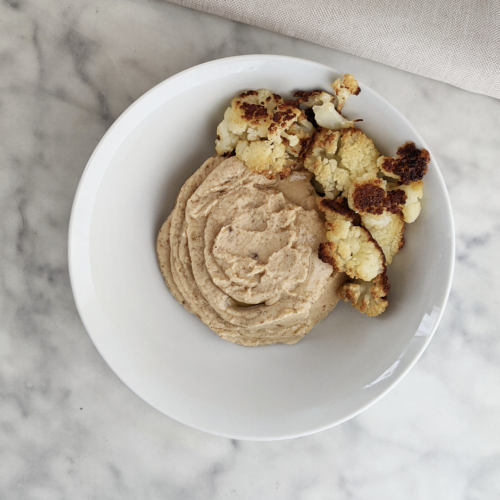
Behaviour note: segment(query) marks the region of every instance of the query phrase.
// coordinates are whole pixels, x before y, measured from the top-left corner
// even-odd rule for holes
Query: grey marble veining
[[[0,4],[0,332],[0,499],[290,499],[478,500],[500,498],[500,387],[499,284],[500,210],[496,188],[500,185],[500,101],[456,89],[447,85],[304,42],[179,7],[160,0],[83,0],[78,2],[47,0],[3,0]],[[101,136],[125,108],[151,87],[183,69],[219,57],[252,53],[288,54],[316,60],[355,74],[394,104],[420,130],[440,165],[452,199],[457,233],[457,263],[451,296],[444,318],[428,350],[398,386],[373,407],[345,424],[312,436],[284,442],[256,443],[233,441],[204,434],[170,420],[143,403],[118,380],[97,353],[83,327],[74,306],[67,270],[67,232],[72,201],[83,168]]]

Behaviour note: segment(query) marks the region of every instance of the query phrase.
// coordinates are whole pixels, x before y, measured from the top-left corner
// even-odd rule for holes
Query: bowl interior
[[[176,195],[183,183],[214,151],[215,130],[231,97],[242,90],[268,88],[287,97],[295,90],[327,89],[340,73],[318,63],[277,56],[247,56],[216,61],[186,71],[156,86],[123,114],[101,141],[86,169],[75,200],[70,231],[70,271],[79,312],[96,347],[117,375],[140,397],[166,415],[196,428],[228,437],[251,439],[275,439],[307,434],[346,420],[379,398],[410,368],[427,344],[439,320],[447,298],[452,271],[454,240],[450,207],[444,183],[434,160],[425,181],[422,215],[406,229],[406,245],[388,269],[391,284],[390,307],[380,318],[367,318],[343,302],[299,344],[247,348],[225,342],[175,301],[164,283],[155,257],[155,239],[160,226],[174,205]],[[393,155],[397,147],[408,140],[425,147],[419,135],[396,110],[362,83],[362,94],[349,100],[343,113],[350,118],[363,118],[359,127],[371,137],[382,154]]]

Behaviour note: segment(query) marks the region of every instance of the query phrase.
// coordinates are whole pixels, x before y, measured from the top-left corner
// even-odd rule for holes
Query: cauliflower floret
[[[236,147],[240,138],[237,134],[233,133],[232,130],[237,127],[231,127],[231,118],[233,114],[232,108],[228,108],[224,115],[224,120],[218,125],[217,129],[216,152],[220,155],[233,151]]]
[[[305,155],[304,166],[316,175],[316,179],[322,186],[327,198],[333,199],[342,191],[346,192],[357,179],[365,174],[375,175],[377,171],[376,160],[379,154],[371,139],[358,129],[345,129],[335,132],[320,127],[316,133]]]
[[[307,147],[314,131],[314,127],[306,118],[305,114],[295,102],[284,102],[282,97],[267,90],[262,89],[258,91],[249,91],[241,94],[233,99],[217,129],[216,152],[221,155],[235,151],[237,156],[254,172],[262,173],[271,178],[276,172],[284,176],[296,164],[297,160]]]
[[[241,94],[232,99],[230,107],[225,111],[224,118],[217,128],[216,152],[220,155],[232,152],[240,139],[257,140],[260,138],[267,138],[268,129],[271,124],[270,116],[279,105],[283,103],[282,97],[267,90],[262,89],[258,91],[249,91]]]
[[[337,272],[345,272],[349,277],[370,281],[386,269],[384,254],[379,246],[364,227],[353,225],[355,214],[348,207],[345,199],[331,200],[324,198],[318,203],[320,209],[325,213],[326,220],[327,242],[319,245],[319,258],[324,262],[331,264]]]
[[[354,122],[345,119],[337,110],[334,104],[335,100],[335,96],[329,93],[322,91],[305,92],[299,91],[293,95],[297,98],[297,102],[308,108],[312,108],[315,118],[317,124],[321,127],[327,128],[331,130],[340,130],[346,128],[354,127]]]
[[[365,174],[376,174],[378,170],[376,162],[379,154],[372,140],[367,137],[361,130],[355,128],[351,129],[346,129],[341,131],[339,148],[338,153],[339,160],[338,168],[346,170],[347,176],[337,183],[337,188],[341,191],[347,190],[354,181]]]
[[[347,99],[350,95],[358,95],[361,90],[358,84],[353,75],[349,74],[345,74],[343,79],[337,79],[332,85],[332,87],[336,93],[338,102],[337,106],[337,110],[340,112],[344,106]]]
[[[314,134],[313,139],[306,154],[304,164],[305,168],[314,174],[316,181],[320,183],[323,188],[326,198],[333,199],[340,193],[336,186],[339,179],[337,179],[337,159],[335,155],[337,151],[338,143],[340,136],[340,132],[322,128]],[[344,171],[340,172],[345,175]]]
[[[421,180],[427,172],[430,156],[427,150],[423,149],[421,150],[416,148],[414,143],[410,141],[406,143],[397,150],[397,158],[393,158],[381,156],[377,161],[377,165],[385,176],[397,179],[402,185],[408,185],[414,182]]]
[[[384,271],[371,281],[356,280],[346,283],[340,288],[338,293],[340,298],[346,302],[352,301],[352,305],[362,313],[372,317],[378,316],[384,312],[388,305],[387,296],[389,292],[390,288],[386,273]]]
[[[391,264],[394,256],[400,251],[404,244],[404,235],[405,225],[402,213],[395,213],[385,212],[380,215],[366,214],[361,216],[361,223],[370,233],[373,238],[381,248],[385,256],[387,264]]]
[[[387,263],[390,264],[403,245],[404,239],[403,235],[405,226],[402,213],[407,198],[405,192],[401,189],[387,190],[387,182],[373,174],[365,174],[354,182],[348,191],[348,201],[349,207],[361,216],[361,221],[383,250]]]
[[[387,185],[386,181],[378,178],[372,174],[365,174],[354,182],[348,192],[348,202],[351,209],[355,209],[361,216],[361,222],[382,250],[387,264],[391,263],[394,256],[404,244],[404,224],[401,211],[407,197],[403,190],[386,191]],[[390,287],[384,270],[372,280],[358,279],[344,285],[339,292],[339,296],[345,301],[352,301],[352,305],[361,312],[370,316],[377,316],[385,311],[388,304],[386,297]]]
[[[404,191],[407,197],[406,202],[402,210],[405,223],[411,223],[415,221],[418,217],[420,213],[421,209],[421,205],[419,199],[423,197],[423,181],[419,180],[421,181],[414,182],[408,185],[404,185],[398,186],[395,189]]]
[[[250,170],[265,174],[269,172],[268,166],[273,164],[273,172],[268,177],[272,178],[275,172],[279,172],[288,175],[289,171],[286,167],[285,148],[284,144],[276,144],[275,142],[266,140],[249,142],[240,139],[236,147],[236,156],[244,162]]]

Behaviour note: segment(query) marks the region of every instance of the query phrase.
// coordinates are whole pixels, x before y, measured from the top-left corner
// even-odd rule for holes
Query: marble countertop
[[[3,0],[0,4],[0,329],[0,498],[5,499],[317,499],[396,500],[491,499],[500,497],[500,291],[500,266],[496,262],[500,240],[500,206],[496,189],[500,184],[500,102],[349,55],[156,0],[62,0]],[[191,66],[220,57],[255,53],[287,54],[315,60],[356,75],[396,106],[422,134],[440,165],[451,196],[457,231],[457,254],[455,275],[448,308],[429,348],[408,375],[382,400],[347,423],[312,436],[281,442],[242,442],[211,436],[176,423],[143,403],[111,372],[90,341],[75,309],[68,276],[67,243],[69,216],[75,190],[88,158],[105,131],[127,106],[160,81]]]

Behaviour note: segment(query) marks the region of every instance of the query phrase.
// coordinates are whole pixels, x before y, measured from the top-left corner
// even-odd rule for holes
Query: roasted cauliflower
[[[270,116],[279,104],[283,103],[282,97],[267,90],[262,89],[258,91],[250,91],[243,93],[232,99],[230,107],[225,112],[223,121],[218,125],[217,130],[216,151],[220,155],[232,152],[235,149],[238,141],[243,137],[251,142],[263,138],[267,138],[267,133],[270,123]]]
[[[349,74],[345,74],[343,79],[338,79],[332,84],[332,88],[333,88],[337,96],[337,110],[340,112],[344,106],[347,99],[350,95],[358,95],[361,90],[358,84],[353,75]]]
[[[384,312],[388,305],[387,295],[388,295],[390,288],[386,273],[384,271],[371,281],[356,280],[347,282],[340,288],[339,293],[340,298],[346,302],[351,301],[353,306],[362,313],[372,317],[378,316]]]
[[[384,255],[380,247],[364,227],[354,225],[355,214],[349,208],[345,199],[331,200],[324,198],[318,202],[319,209],[325,213],[326,221],[326,231],[327,242],[320,245],[319,250],[319,256],[322,261],[331,264],[334,269],[339,272],[344,272],[353,279],[371,280],[386,269],[386,265]]]
[[[393,158],[381,156],[377,161],[377,164],[384,176],[397,179],[401,185],[407,185],[422,180],[428,169],[428,164],[430,160],[430,156],[427,150],[423,149],[421,150],[416,148],[414,143],[410,141],[401,146],[397,151],[397,158]]]
[[[276,174],[286,175],[295,165],[299,156],[305,151],[314,131],[314,127],[307,119],[304,112],[292,101],[285,103],[282,97],[267,90],[263,89],[257,91],[249,91],[241,94],[233,99],[230,107],[226,110],[223,120],[217,128],[216,151],[220,156],[235,151],[236,156],[246,163],[251,170],[272,177]]]
[[[338,188],[341,192],[348,189],[353,182],[364,174],[376,174],[378,170],[376,162],[379,154],[372,140],[367,137],[361,130],[353,128],[341,130],[338,154],[340,160],[339,164],[339,168],[345,170],[347,175],[344,182],[338,182]]]
[[[237,144],[235,152],[237,157],[243,161],[248,167],[252,171],[265,174],[269,172],[270,176],[274,176],[275,173],[278,173],[287,175],[290,171],[286,164],[286,153],[284,144],[280,143],[276,144],[274,141],[264,140],[249,141],[243,140],[239,140]]]
[[[267,90],[249,91],[234,98],[217,129],[216,151],[222,156],[233,152],[253,171],[273,178],[278,173],[283,179],[295,168],[304,167],[314,174],[315,181],[321,185],[324,198],[318,198],[318,206],[325,216],[326,241],[319,246],[319,257],[337,271],[346,273],[350,278],[338,292],[340,297],[368,316],[379,316],[388,306],[389,283],[386,273],[387,267],[404,244],[405,224],[415,221],[421,211],[420,200],[423,194],[422,179],[427,172],[430,159],[429,151],[417,149],[413,141],[402,144],[394,158],[381,156],[371,139],[354,126],[354,121],[347,120],[341,113],[349,96],[359,94],[360,88],[353,75],[346,74],[332,83],[333,93],[318,90],[310,92],[296,91],[293,101],[284,101],[282,97]]]

